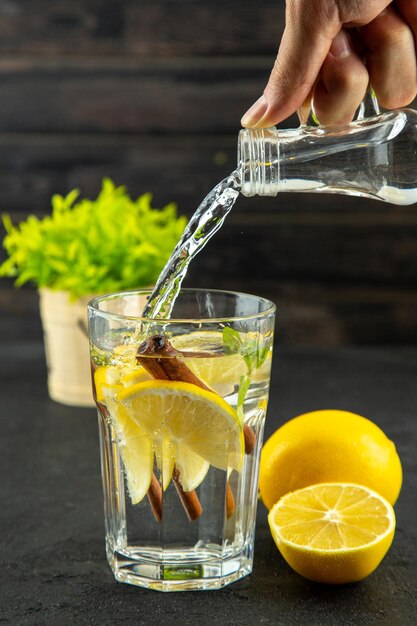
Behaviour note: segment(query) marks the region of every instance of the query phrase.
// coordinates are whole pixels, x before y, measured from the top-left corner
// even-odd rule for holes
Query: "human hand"
[[[370,82],[382,107],[392,109],[408,105],[417,94],[417,69],[416,52],[417,30],[417,0],[287,0],[285,28],[276,60],[264,93],[244,115],[241,122],[244,127],[263,128],[277,124],[297,110],[302,121],[306,120],[312,101],[315,115],[322,124],[342,123],[351,121],[357,108],[363,99]]]

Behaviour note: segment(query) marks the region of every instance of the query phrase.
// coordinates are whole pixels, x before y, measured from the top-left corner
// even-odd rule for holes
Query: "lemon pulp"
[[[390,503],[373,490],[360,485],[344,483],[321,483],[289,493],[278,501],[270,511],[268,519],[272,535],[277,546],[284,558],[295,571],[312,580],[336,584],[358,581],[371,573],[379,564],[389,548],[393,539],[395,527],[395,515]]]
[[[166,433],[174,448],[185,445],[185,454],[181,458],[193,458],[188,452],[193,453],[215,467],[222,470],[234,469],[240,472],[244,451],[243,429],[236,412],[225,400],[213,392],[204,390],[191,383],[173,381],[153,380],[133,385],[119,392],[115,399],[125,407],[130,418],[137,423],[157,442],[160,432]]]

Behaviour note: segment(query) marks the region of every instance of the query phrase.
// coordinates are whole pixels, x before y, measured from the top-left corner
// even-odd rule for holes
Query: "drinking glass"
[[[252,569],[258,485],[258,470],[268,396],[272,355],[275,308],[272,302],[257,296],[225,291],[185,289],[179,293],[170,319],[149,319],[140,316],[150,292],[143,291],[119,293],[95,298],[88,306],[93,393],[98,409],[107,557],[116,580],[148,588],[165,591],[218,589],[250,573]]]

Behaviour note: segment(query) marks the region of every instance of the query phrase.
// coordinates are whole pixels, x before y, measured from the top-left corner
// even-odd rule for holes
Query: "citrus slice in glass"
[[[175,459],[175,465],[179,475],[179,479],[184,491],[193,491],[202,483],[211,465],[201,456],[190,449],[187,445],[173,442],[173,455]]]
[[[97,400],[105,405],[116,436],[117,442],[124,468],[126,481],[132,504],[137,504],[145,497],[151,482],[154,460],[154,455],[151,437],[136,422],[131,419],[123,406],[115,400],[115,395],[124,387],[115,381],[116,376],[114,371],[118,368],[104,368],[95,371],[95,379]]]
[[[102,387],[105,386],[108,394],[112,386],[117,390],[120,385],[126,387],[152,378],[146,371],[144,368],[138,365],[133,367],[125,365],[107,365],[97,367],[94,372],[94,379],[97,401],[102,403],[104,400],[104,395]]]
[[[136,367],[129,370],[127,372],[126,368],[120,378],[120,382],[124,387],[128,387],[139,382],[141,382],[152,379],[152,377],[144,368],[140,366],[136,366]]]
[[[238,386],[241,376],[248,375],[248,368],[243,355],[237,352],[232,354],[224,353],[223,336],[222,332],[216,331],[201,331],[186,335],[182,335],[172,338],[172,344],[178,350],[187,350],[187,355],[183,360],[197,377],[222,395],[226,395],[225,390],[227,386]],[[272,352],[269,352],[262,366],[258,369],[254,369],[251,375],[253,381],[268,379],[271,366]],[[254,334],[247,333],[246,341],[256,338]],[[206,353],[210,352],[211,356],[198,356],[198,352]],[[191,353],[197,352],[195,358]]]
[[[120,368],[112,366],[100,366],[95,369],[94,374],[94,381],[96,397],[97,401],[101,403],[105,403],[105,389],[107,397],[113,388],[117,392],[120,388],[119,382],[120,378]]]
[[[175,459],[172,448],[169,433],[165,430],[161,429],[158,433],[155,434],[152,440],[153,448],[155,452],[156,462],[160,472],[160,480],[164,491],[167,489],[171,481],[174,469]]]
[[[153,470],[154,456],[151,439],[143,429],[136,423],[130,419],[123,407],[119,407],[116,411],[111,412],[113,425],[117,438],[120,452],[124,467],[128,490],[131,498],[132,504],[137,504],[144,498],[150,486]]]
[[[140,465],[144,452],[147,460],[147,450],[139,449],[142,444],[139,439],[145,435],[150,439],[156,458],[156,462],[160,472],[162,487],[165,492],[171,482],[175,463],[180,477],[180,481],[185,491],[193,491],[204,479],[210,466],[201,456],[195,453],[185,445],[177,445],[171,439],[168,431],[160,432],[158,437],[153,439],[144,431],[139,435],[140,426],[137,427],[138,431],[134,438],[132,428],[135,423],[128,416],[122,405],[114,400],[117,393],[137,383],[152,379],[145,369],[139,366],[129,370],[125,367],[108,365],[97,368],[94,375],[97,400],[107,407],[111,416],[113,425],[117,433],[120,451],[125,469],[129,492],[136,502],[140,495],[138,474],[140,470]],[[134,449],[138,454],[138,462],[135,469],[134,457]],[[123,443],[127,437],[130,439],[129,450]],[[147,469],[144,474],[146,483],[148,473]]]
[[[292,568],[300,574],[314,581],[335,584],[340,584],[358,581],[372,573],[384,557],[392,542],[395,529],[395,515],[392,507],[387,500],[371,489],[356,484],[342,483],[320,483],[286,494],[270,510],[268,520],[273,538],[283,557]]]
[[[152,380],[134,385],[119,392],[115,398],[125,407],[128,416],[143,428],[154,440],[159,437],[161,432],[169,433],[173,454],[179,456],[178,446],[186,445],[185,451],[179,460],[187,458],[188,449],[218,469],[226,470],[230,468],[240,471],[244,452],[243,430],[236,412],[225,400],[213,392],[204,390],[191,383],[174,381]]]

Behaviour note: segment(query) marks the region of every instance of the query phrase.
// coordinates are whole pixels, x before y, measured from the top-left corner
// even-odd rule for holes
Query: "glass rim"
[[[246,315],[235,316],[182,318],[178,317],[172,318],[164,318],[158,317],[154,318],[132,315],[127,315],[101,310],[98,306],[100,302],[113,298],[134,295],[147,295],[152,293],[152,289],[143,289],[129,290],[104,294],[96,297],[89,301],[87,307],[89,311],[93,311],[107,318],[123,319],[128,321],[166,323],[215,323],[245,321],[260,319],[276,313],[276,305],[269,299],[249,293],[229,290],[205,288],[185,288],[180,291],[179,297],[183,293],[209,293],[248,297],[256,299],[265,303],[266,309],[263,311]]]

